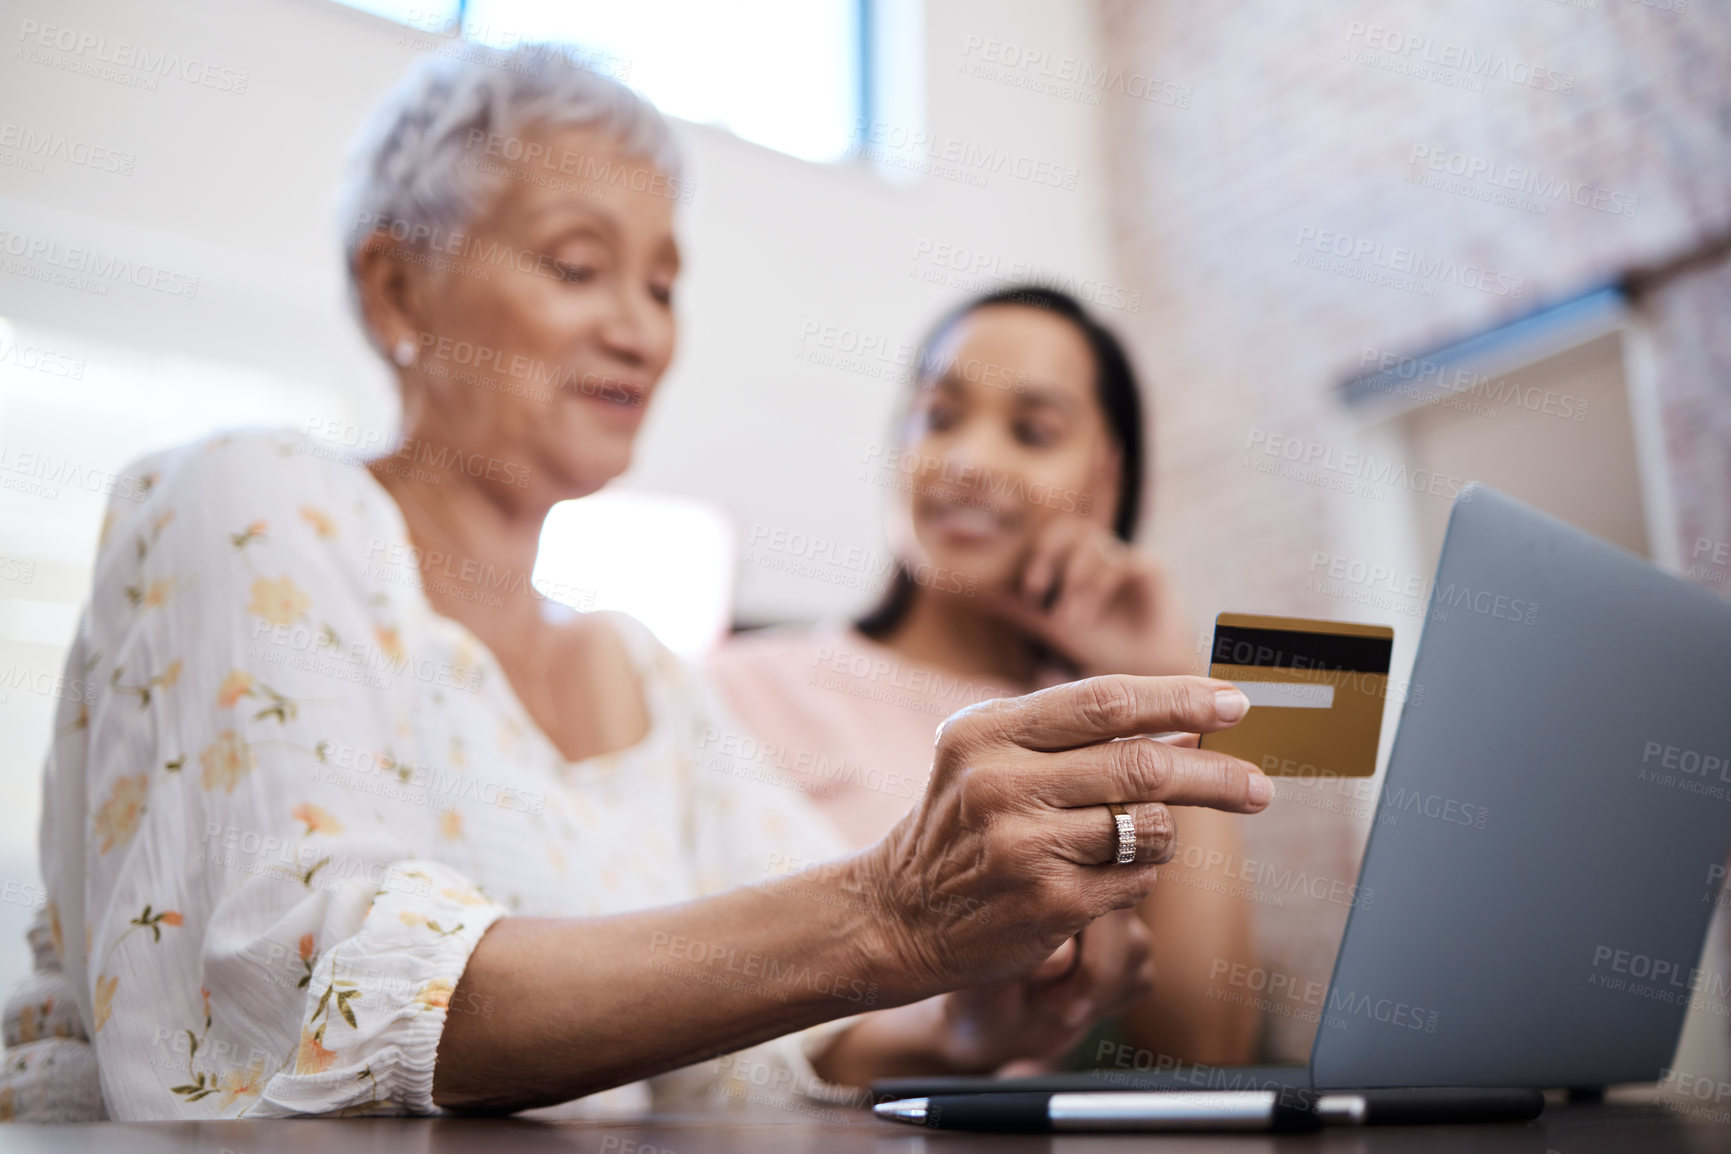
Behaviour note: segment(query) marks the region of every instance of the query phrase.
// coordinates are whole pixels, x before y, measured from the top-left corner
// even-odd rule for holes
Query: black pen
[[[1318,1129],[1328,1120],[1321,1110],[1321,1101],[1308,1091],[1236,1090],[1232,1091],[1123,1091],[1051,1093],[1019,1092],[946,1095],[886,1102],[873,1107],[877,1116],[914,1125],[955,1130],[1023,1132],[1111,1130],[1206,1130],[1286,1131]],[[1331,1101],[1352,1095],[1330,1096],[1330,1111],[1350,1110],[1350,1103]]]
[[[1108,1130],[1139,1131],[1292,1131],[1334,1126],[1519,1122],[1537,1118],[1544,1108],[1543,1094],[1530,1088],[1479,1088],[1437,1087],[1373,1089],[1356,1092],[1322,1092],[1291,1087],[1273,1090],[1022,1092],[994,1092],[932,1096],[884,1102],[873,1108],[880,1117],[915,1125],[956,1130],[1024,1132]]]

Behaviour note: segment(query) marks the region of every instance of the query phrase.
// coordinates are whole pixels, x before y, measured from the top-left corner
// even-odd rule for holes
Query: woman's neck
[[[999,618],[986,615],[966,597],[936,594],[915,586],[909,610],[879,643],[914,660],[958,673],[991,678],[1022,686],[1032,685],[1036,672],[1036,662],[1031,646],[1022,631]]]
[[[648,702],[624,645],[608,627],[584,628],[572,612],[545,600],[528,584],[549,505],[513,504],[456,469],[440,470],[437,484],[404,476],[389,457],[367,466],[401,511],[412,544],[417,552],[423,592],[433,611],[466,627],[494,656],[530,718],[566,760],[573,761],[634,746],[648,734],[651,722]]]
[[[514,508],[498,500],[458,469],[442,469],[436,486],[406,475],[388,457],[369,463],[368,470],[395,501],[416,551],[425,595],[435,610],[464,624],[491,645],[539,619],[541,603],[529,584],[546,510]]]

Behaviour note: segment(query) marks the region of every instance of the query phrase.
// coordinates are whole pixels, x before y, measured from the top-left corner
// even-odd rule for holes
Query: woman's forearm
[[[553,1104],[740,1049],[821,1022],[923,997],[932,991],[904,989],[858,858],[764,885],[747,887],[681,905],[604,918],[580,919],[504,918],[477,945],[452,999],[435,1066],[434,1101],[449,1110],[509,1111]]]
[[[1249,705],[1241,692],[1212,679],[1102,677],[961,711],[947,719],[938,737],[928,791],[885,840],[859,855],[787,878],[678,906],[600,919],[502,919],[480,940],[449,1002],[465,1012],[447,1014],[433,1077],[434,1103],[452,1109],[509,1110],[552,1104],[739,1049],[825,1020],[915,1002],[950,989],[1002,983],[1024,974],[1097,919],[1145,900],[1172,845],[1167,804],[1257,812],[1266,806],[1273,788],[1254,767],[1221,754],[1157,741],[1115,740],[1153,732],[1208,733],[1235,722]],[[1141,816],[1135,862],[1102,870],[1118,849],[1099,806],[1118,798]]]

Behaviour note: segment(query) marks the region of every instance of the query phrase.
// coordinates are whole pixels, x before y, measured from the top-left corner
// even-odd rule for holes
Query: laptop
[[[1463,488],[1453,508],[1404,707],[1360,870],[1359,887],[1377,897],[1349,914],[1308,1067],[1196,1067],[1151,1071],[1113,1069],[1019,1079],[901,1078],[874,1084],[875,1100],[987,1091],[1512,1087],[1593,1092],[1612,1084],[1654,1082],[1670,1064],[1692,997],[1731,1013],[1731,977],[1697,969],[1731,849],[1731,604],[1618,548],[1478,483]]]

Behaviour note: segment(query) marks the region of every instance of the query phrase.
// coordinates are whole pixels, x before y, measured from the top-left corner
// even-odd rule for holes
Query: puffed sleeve
[[[394,529],[354,468],[316,459],[295,439],[251,435],[196,444],[156,459],[107,531],[76,653],[84,682],[100,687],[67,721],[48,774],[45,871],[97,1059],[108,1113],[117,1120],[354,1112],[430,1112],[434,1058],[453,990],[479,937],[505,911],[432,853],[442,812],[431,795],[420,805],[381,805],[339,767],[364,764],[403,783],[394,796],[413,798],[415,688],[402,669],[396,602],[366,571],[366,548]]]

